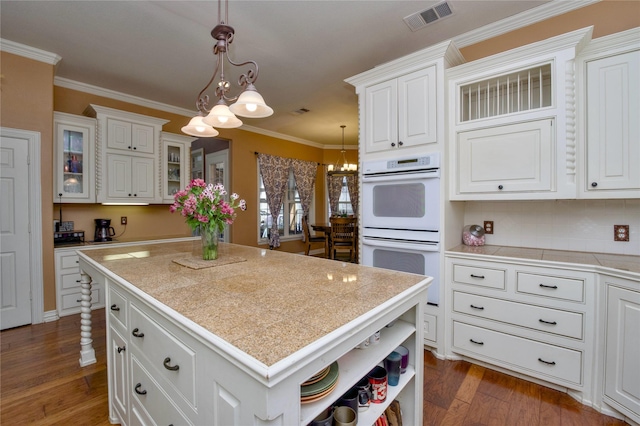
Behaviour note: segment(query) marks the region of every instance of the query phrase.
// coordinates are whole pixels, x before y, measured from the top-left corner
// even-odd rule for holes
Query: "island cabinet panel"
[[[404,424],[420,424],[422,419],[423,337],[424,307],[432,278],[356,265],[340,265],[336,262],[221,243],[222,256],[238,255],[246,258],[246,262],[192,272],[166,260],[173,247],[180,256],[190,255],[200,242],[149,244],[144,247],[145,256],[132,256],[128,247],[81,251],[81,266],[84,273],[107,285],[107,330],[110,421],[127,425],[149,424],[214,425],[306,425],[337,400],[401,344],[410,350],[408,367],[397,386],[389,386],[386,401],[360,413],[358,424],[373,425],[393,400],[400,401]],[[240,270],[269,268],[270,262],[262,263],[265,257],[280,259],[279,269],[292,268],[279,274],[264,272],[259,280],[246,282],[245,289],[264,281],[264,276],[273,276],[278,286],[286,285],[281,276],[301,275],[298,268],[300,261],[308,268],[322,270],[322,281],[338,293],[333,293],[318,285],[312,285],[343,307],[343,297],[335,297],[345,286],[342,279],[332,284],[327,275],[346,273],[362,282],[353,284],[349,297],[376,297],[373,292],[376,288],[386,294],[370,304],[336,323],[327,330],[309,335],[302,330],[294,330],[305,343],[294,343],[274,356],[251,344],[225,340],[224,326],[216,334],[209,330],[213,323],[197,320],[203,316],[216,316],[216,303],[226,306],[231,301],[222,299],[229,290],[230,281],[218,278],[227,271],[234,282],[244,276]],[[327,396],[305,403],[301,401],[301,385],[320,371],[334,364],[338,365],[339,377],[333,390]],[[245,331],[265,344],[281,346],[290,336],[281,335],[285,328],[264,327]],[[292,287],[287,305],[291,312],[319,312],[305,304],[295,307],[297,291],[301,300],[309,301],[301,291]],[[191,307],[180,312],[170,307],[176,296]],[[373,334],[379,334],[379,340],[365,349],[356,348]],[[232,308],[225,324],[237,322],[260,322],[234,316]],[[149,287],[164,289],[153,296],[141,289]],[[141,277],[127,282],[121,275]],[[141,275],[133,270],[155,271],[157,276],[150,272]],[[167,292],[174,295],[171,299],[162,298]],[[202,294],[216,295],[210,300]],[[198,310],[204,303],[208,308]],[[263,292],[260,300],[268,296]],[[338,268],[329,274],[325,271]],[[288,265],[296,264],[295,270]]]

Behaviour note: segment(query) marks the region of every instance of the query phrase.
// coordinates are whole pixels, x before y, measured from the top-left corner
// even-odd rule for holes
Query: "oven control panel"
[[[433,153],[427,155],[415,157],[398,158],[389,160],[384,160],[365,162],[364,165],[364,173],[375,173],[394,172],[406,170],[436,169],[440,167],[439,154],[437,153]]]

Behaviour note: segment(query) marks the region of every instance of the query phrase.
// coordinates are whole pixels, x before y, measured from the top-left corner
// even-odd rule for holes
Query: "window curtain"
[[[303,211],[303,216],[308,222],[308,216],[311,203],[312,203],[313,193],[317,171],[318,164],[314,162],[310,162],[296,159],[291,159],[291,165],[293,169],[294,176]],[[306,237],[303,231],[302,237],[302,241],[305,242]]]
[[[269,245],[271,249],[280,247],[280,241],[278,229],[278,218],[283,200],[284,193],[287,188],[291,163],[291,159],[259,153],[258,158],[259,166],[265,189],[266,195],[266,200],[270,210],[272,219],[271,230],[269,240]]]
[[[347,178],[347,186],[350,200],[354,214],[357,218],[358,213],[359,199],[358,175],[348,175]]]
[[[343,176],[333,176],[327,175],[327,183],[329,200],[331,212],[332,215],[339,215],[339,200],[342,188]]]

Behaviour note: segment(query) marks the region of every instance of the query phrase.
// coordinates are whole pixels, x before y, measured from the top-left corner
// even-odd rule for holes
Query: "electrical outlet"
[[[629,241],[629,225],[614,225],[614,241],[627,242]]]
[[[123,216],[122,218],[121,216],[121,224],[123,225],[127,225],[127,217]]]
[[[493,234],[494,232],[494,222],[492,221],[484,221],[484,226],[485,234]]]

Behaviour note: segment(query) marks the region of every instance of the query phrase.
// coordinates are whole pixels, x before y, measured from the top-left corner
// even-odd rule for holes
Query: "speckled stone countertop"
[[[237,245],[220,243],[218,260],[233,258],[239,262],[202,269],[192,269],[177,264],[172,260],[193,255],[197,259],[201,254],[201,241],[147,244],[86,250],[82,253],[143,292],[268,366],[272,365],[349,322],[415,286],[426,287],[427,277],[300,255]]]
[[[640,274],[640,256],[596,253],[529,248],[490,245],[480,246],[472,246],[460,245],[446,251],[452,253],[462,253],[504,257],[536,260],[584,265],[613,269]]]

